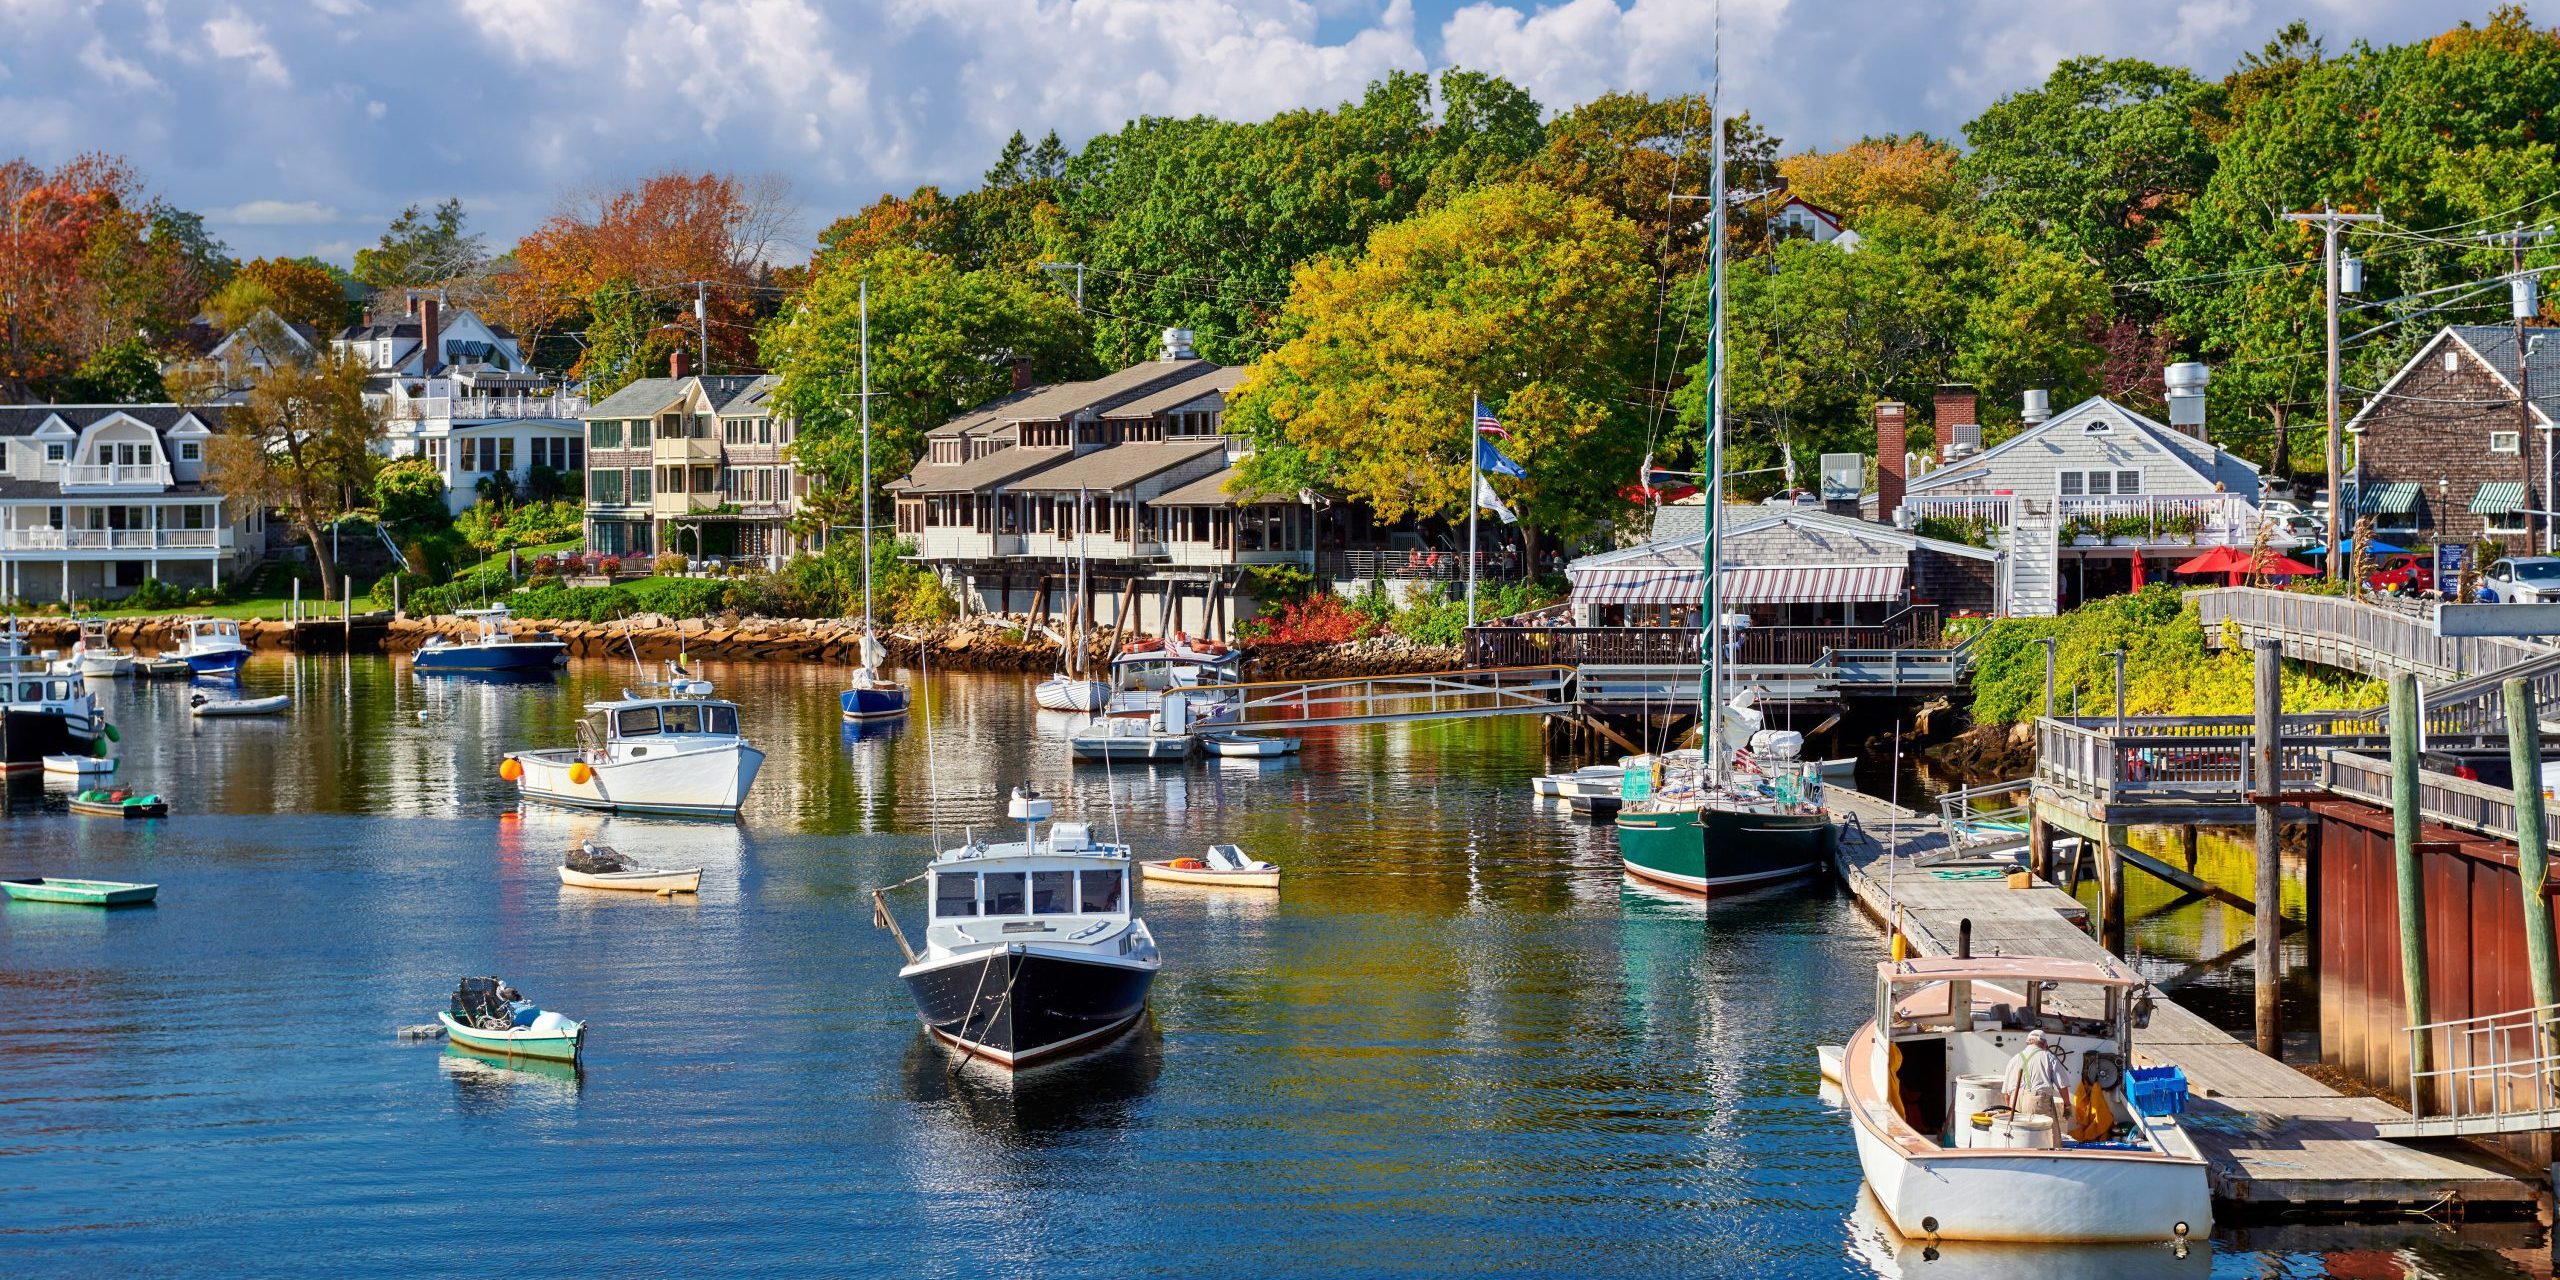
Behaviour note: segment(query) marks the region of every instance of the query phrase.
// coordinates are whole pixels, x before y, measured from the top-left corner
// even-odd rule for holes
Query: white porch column
[[[66,557],[61,563],[61,603],[68,607],[71,602],[71,596],[69,582],[70,561]]]

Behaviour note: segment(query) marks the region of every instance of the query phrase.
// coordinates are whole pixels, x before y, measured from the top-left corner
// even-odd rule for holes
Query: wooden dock
[[[2407,1119],[2406,1113],[2380,1099],[2344,1095],[2246,1045],[2162,996],[2147,1027],[2135,1032],[2137,1065],[2177,1065],[2192,1087],[2185,1123],[2210,1163],[2217,1207],[2231,1218],[2315,1215],[2357,1218],[2432,1212],[2450,1216],[2476,1205],[2489,1217],[2530,1214],[2545,1191],[2457,1144],[2406,1145],[2379,1137],[2377,1125]],[[1899,924],[1917,954],[1951,954],[1960,921],[1970,919],[1974,954],[2031,954],[2122,964],[2082,930],[2086,910],[2066,892],[2045,884],[2013,891],[2000,879],[1943,879],[1915,862],[1949,850],[1939,821],[1862,794],[1834,788],[1829,807],[1844,821],[1838,866],[1846,886],[1880,921]]]

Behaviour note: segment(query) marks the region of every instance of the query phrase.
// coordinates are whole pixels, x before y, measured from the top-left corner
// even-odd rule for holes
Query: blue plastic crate
[[[2164,1116],[2183,1114],[2188,1098],[2188,1082],[2181,1068],[2173,1066],[2130,1069],[2127,1078],[2128,1097],[2135,1107],[2147,1115]]]

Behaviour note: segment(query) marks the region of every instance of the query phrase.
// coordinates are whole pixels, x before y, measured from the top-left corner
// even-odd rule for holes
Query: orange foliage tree
[[[40,382],[64,376],[92,354],[142,333],[155,338],[182,322],[211,286],[219,249],[202,238],[200,221],[150,199],[136,173],[119,157],[91,152],[47,171],[20,157],[0,164],[0,399],[24,399]]]
[[[1852,222],[1874,208],[1896,206],[1934,213],[1951,211],[1965,201],[1965,188],[1956,168],[1961,154],[1952,144],[1918,133],[1864,139],[1832,152],[1801,152],[1781,159],[1778,168],[1788,181],[1791,192]]]
[[[794,217],[787,187],[778,179],[669,171],[622,189],[576,193],[517,246],[511,261],[494,273],[500,313],[528,339],[552,328],[584,328],[588,339],[575,370],[599,397],[661,366],[667,352],[694,347],[697,283],[704,287],[709,335],[708,372],[756,368],[756,324],[774,309],[768,257]]]

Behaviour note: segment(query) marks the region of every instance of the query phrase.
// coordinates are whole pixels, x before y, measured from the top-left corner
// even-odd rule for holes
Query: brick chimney
[[[1033,385],[1031,366],[1027,360],[1016,359],[1011,363],[1012,391],[1019,392],[1027,390]]]
[[[1906,406],[1890,400],[1877,402],[1874,412],[1877,458],[1877,520],[1892,524],[1904,497],[1907,439]]]
[[[1981,431],[1976,390],[1969,384],[1940,384],[1934,396],[1933,416],[1937,441],[1937,457],[1940,464],[1979,452],[1981,448]]]
[[[440,300],[431,297],[416,301],[420,323],[422,350],[421,373],[433,375],[442,365],[439,337]]]
[[[680,380],[690,376],[690,362],[688,353],[680,348],[671,352],[669,360],[669,377]]]

